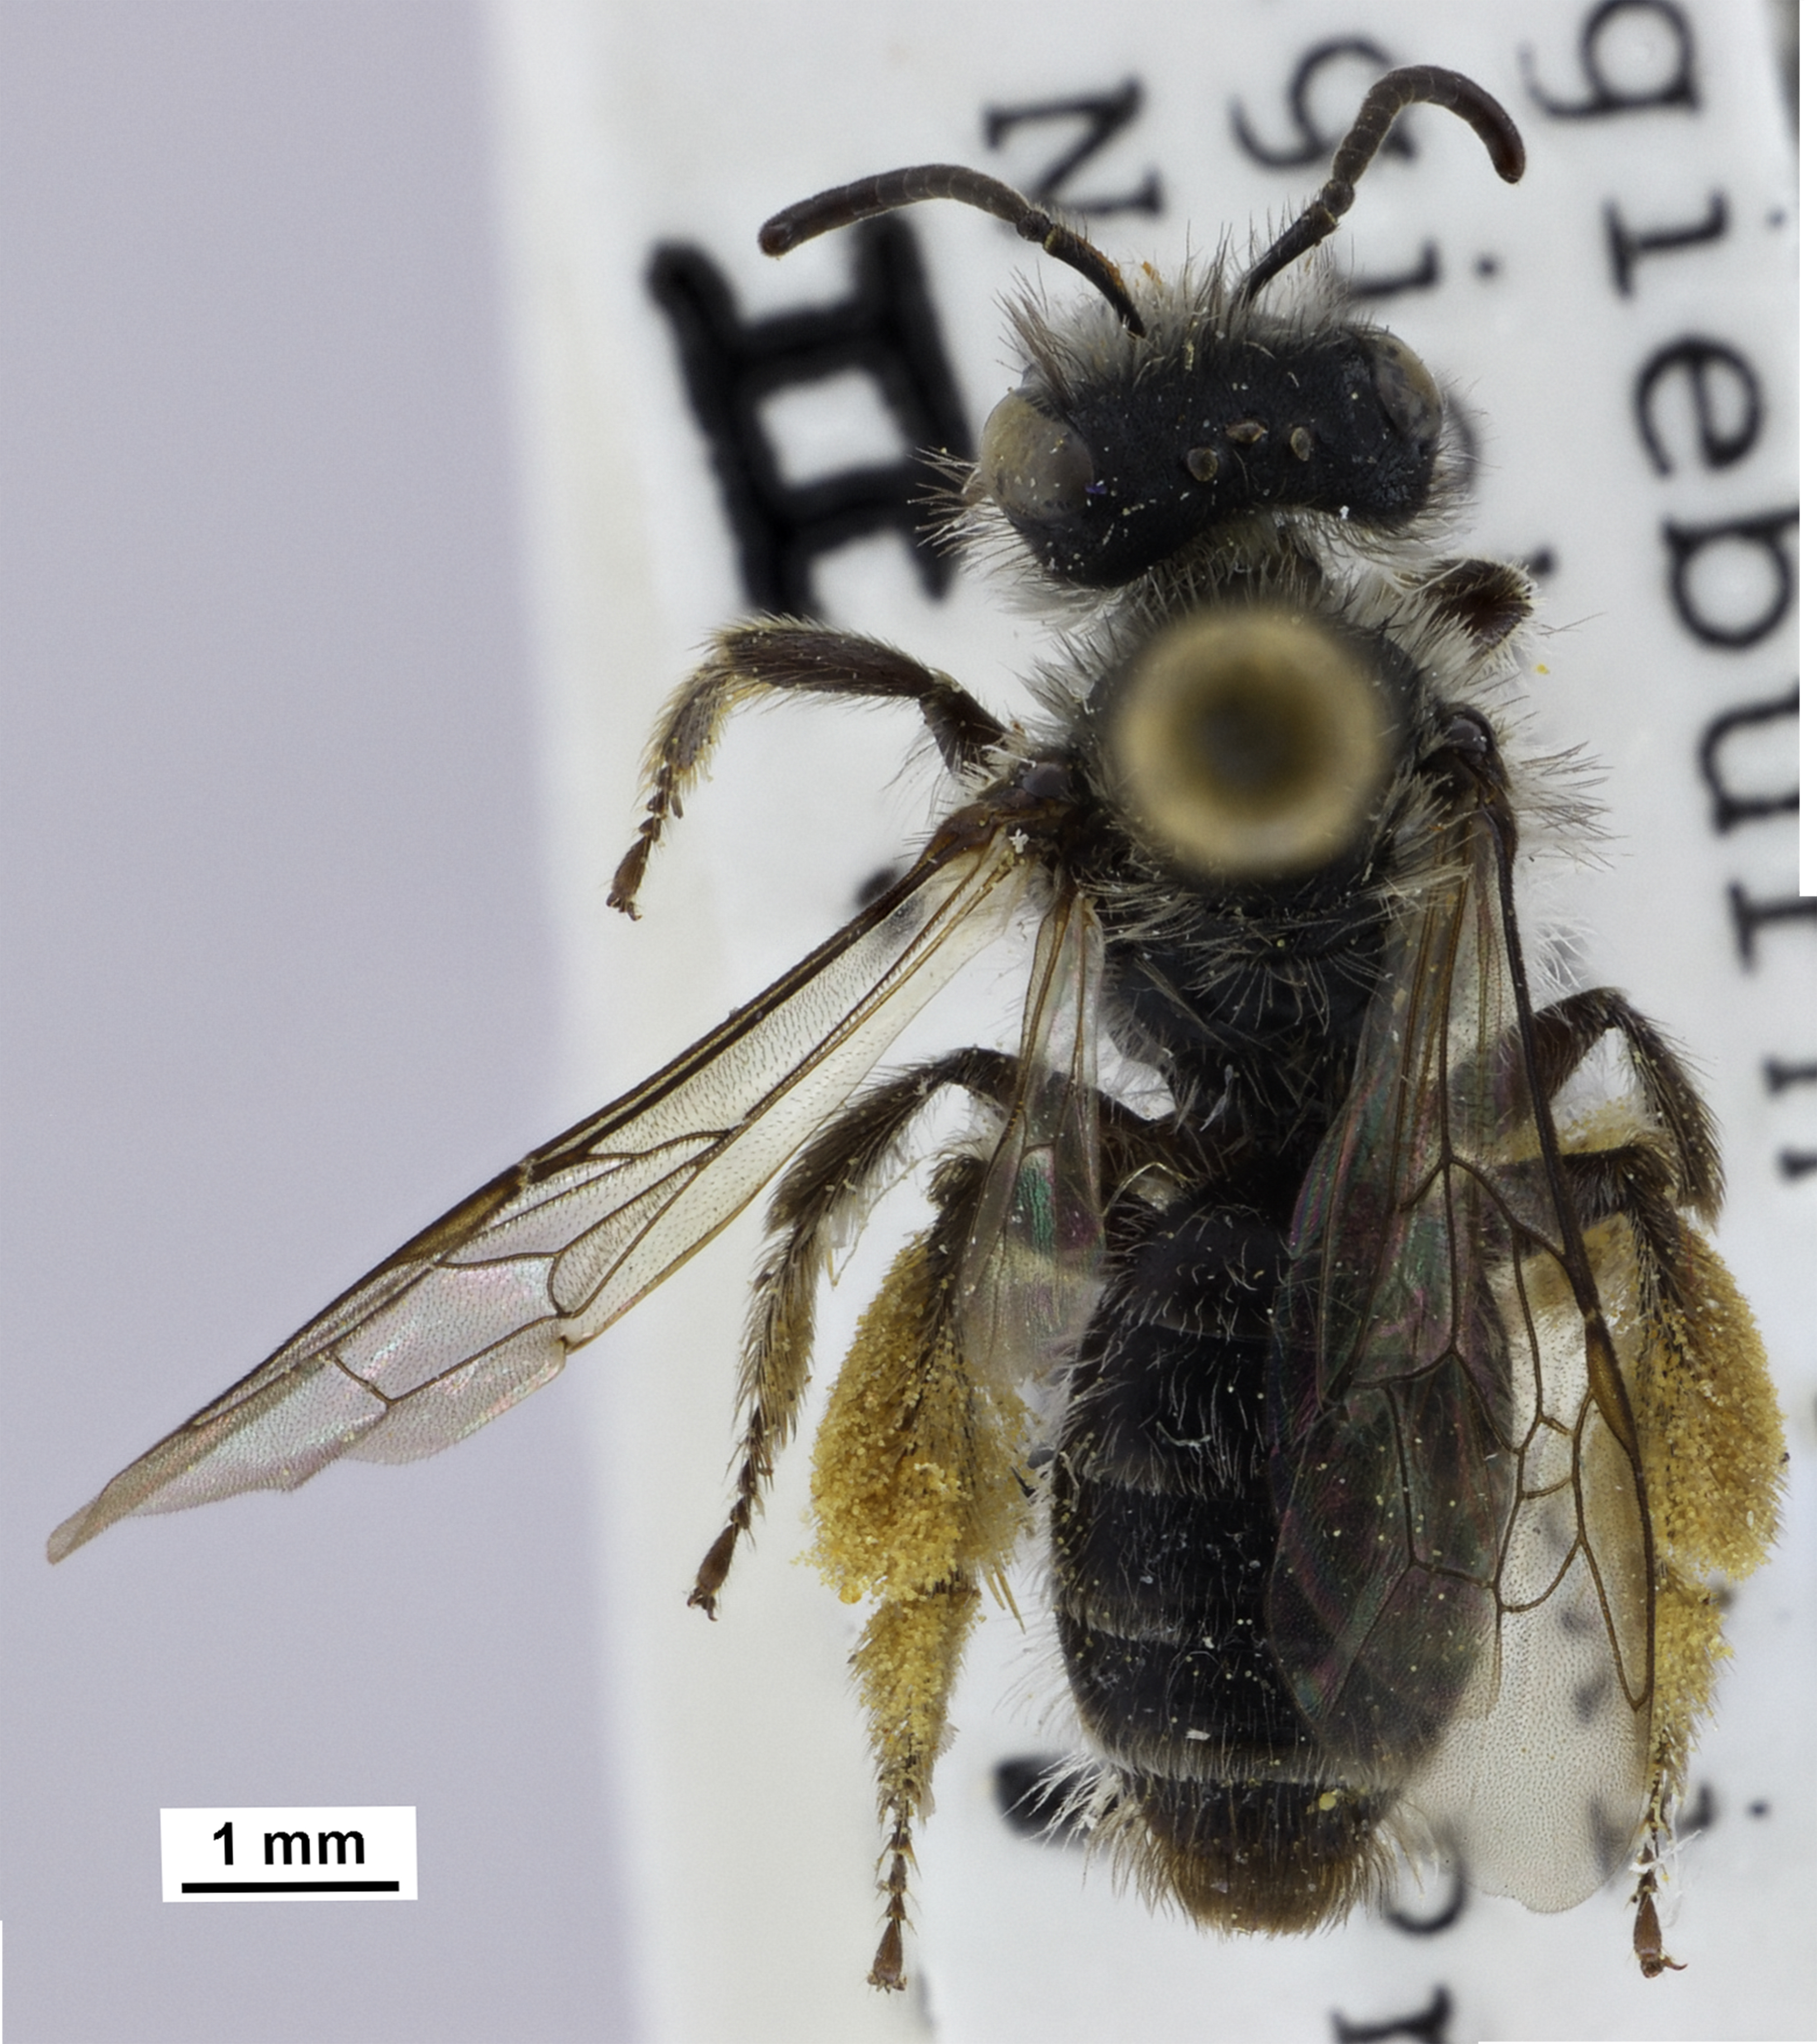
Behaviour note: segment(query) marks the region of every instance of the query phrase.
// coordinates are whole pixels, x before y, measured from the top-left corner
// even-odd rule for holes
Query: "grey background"
[[[11,2043],[605,2038],[626,2034],[591,1631],[590,1520],[571,1389],[559,1385],[441,1464],[332,1471],[312,1493],[123,1527],[53,1573],[44,1535],[125,1461],[255,1362],[368,1262],[583,1105],[555,1098],[553,947],[546,927],[477,10],[445,0],[12,0],[0,18],[0,203],[4,208],[5,1018],[0,1839]],[[159,1804],[417,1803],[423,1900],[414,1905],[164,1905],[158,1898]]]

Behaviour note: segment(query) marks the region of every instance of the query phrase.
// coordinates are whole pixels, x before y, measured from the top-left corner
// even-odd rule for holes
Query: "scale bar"
[[[253,1894],[264,1892],[326,1892],[395,1893],[400,1890],[399,1881],[183,1881],[180,1891],[186,1894]]]
[[[162,1899],[169,1904],[244,1900],[299,1903],[322,1900],[390,1904],[417,1900],[416,1810],[407,1804],[163,1808],[159,1812]]]

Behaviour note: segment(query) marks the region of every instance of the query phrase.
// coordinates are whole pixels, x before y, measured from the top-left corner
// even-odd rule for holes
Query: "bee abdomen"
[[[1063,1448],[1072,1470],[1081,1477],[1198,1499],[1247,1499],[1261,1482],[1266,1447],[1266,1384],[1273,1329],[1272,1305],[1285,1258],[1282,1230],[1261,1214],[1218,1205],[1194,1209],[1183,1203],[1164,1214],[1147,1216],[1140,1236],[1122,1251],[1070,1381]]]
[[[1244,1766],[1260,1755],[1300,1755],[1306,1738],[1253,1623],[1238,1617],[1219,1633],[1191,1640],[1164,1635],[1133,1636],[1078,1619],[1062,1609],[1057,1615],[1059,1635],[1075,1701],[1089,1729],[1108,1750],[1170,1772],[1193,1776],[1209,1767],[1221,1771],[1235,1754]]]
[[[1197,1772],[1208,1755],[1193,1746],[1268,1755],[1297,1748],[1306,1737],[1267,1646],[1264,1602],[1275,1534],[1267,1487],[1264,1404],[1273,1296],[1285,1258],[1281,1228],[1270,1217],[1197,1191],[1162,1212],[1139,1215],[1125,1234],[1105,1297],[1082,1345],[1057,1457],[1051,1524],[1055,1605],[1070,1678],[1085,1721],[1108,1750]]]
[[[1070,1685],[1082,1721],[1119,1782],[1111,1838],[1144,1880],[1201,1920],[1228,1928],[1303,1928],[1348,1905],[1373,1879],[1380,1800],[1337,1781],[1290,1697],[1268,1640],[1266,1594],[1276,1544],[1265,1417],[1273,1300],[1286,1260],[1283,1224],[1199,1189],[1161,1213],[1126,1214],[1110,1281],[1076,1366],[1054,1469],[1051,1530],[1056,1626]]]
[[[1377,1832],[1385,1810],[1380,1797],[1310,1782],[1237,1777],[1223,1781],[1184,1780],[1134,1771],[1125,1775],[1123,1796],[1110,1812],[1108,1843],[1127,1860],[1147,1892],[1177,1902],[1193,1919],[1225,1931],[1302,1932],[1339,1917],[1384,1882],[1390,1859]]]
[[[1131,1637],[1170,1636],[1189,1639],[1250,1629],[1270,1558],[1270,1543],[1246,1498],[1196,1498],[1079,1477],[1075,1469],[1067,1483],[1067,1509],[1055,1518],[1054,1544],[1059,1608],[1082,1621]]]

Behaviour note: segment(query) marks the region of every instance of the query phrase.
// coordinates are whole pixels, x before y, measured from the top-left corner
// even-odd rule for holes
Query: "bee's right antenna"
[[[1285,267],[1329,236],[1354,202],[1355,185],[1375,156],[1399,114],[1412,104],[1439,105],[1460,115],[1484,142],[1496,172],[1507,182],[1518,182],[1525,170],[1525,152],[1520,136],[1509,114],[1492,96],[1463,75],[1434,67],[1408,67],[1391,71],[1378,80],[1366,94],[1354,123],[1335,152],[1330,177],[1316,197],[1249,271],[1239,288],[1238,303],[1248,304]]]
[[[778,213],[759,231],[759,246],[766,255],[780,256],[818,235],[924,200],[948,198],[984,210],[1013,227],[1018,234],[1085,276],[1111,304],[1130,334],[1140,337],[1145,330],[1115,263],[1093,244],[999,180],[966,167],[931,163],[879,175],[825,191]]]

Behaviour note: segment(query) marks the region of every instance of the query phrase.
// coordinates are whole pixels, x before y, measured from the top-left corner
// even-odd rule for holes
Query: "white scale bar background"
[[[159,1812],[163,1895],[167,1902],[256,1900],[417,1900],[416,1809],[410,1806],[318,1807],[302,1808],[167,1808]],[[231,1825],[232,1862],[226,1858],[227,1841],[217,1835]],[[186,1885],[200,1884],[213,1892],[185,1892]],[[367,1885],[328,1888],[325,1883]],[[390,1892],[371,1885],[395,1883]]]

